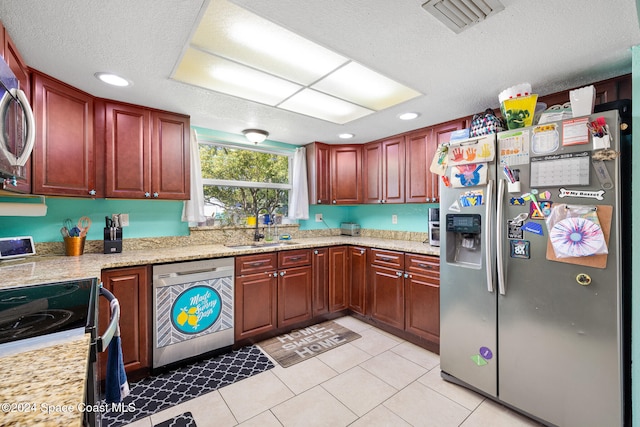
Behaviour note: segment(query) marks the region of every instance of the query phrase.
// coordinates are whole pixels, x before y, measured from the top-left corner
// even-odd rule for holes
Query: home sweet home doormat
[[[259,346],[283,367],[288,367],[349,342],[361,337],[360,335],[332,321],[328,321],[322,323],[281,335],[262,342],[258,344]]]

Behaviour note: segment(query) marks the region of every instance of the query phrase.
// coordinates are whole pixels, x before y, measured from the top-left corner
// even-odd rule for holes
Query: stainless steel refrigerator
[[[623,425],[622,302],[620,140],[618,111],[608,111],[590,116],[502,132],[487,137],[451,142],[448,148],[446,177],[440,189],[441,259],[441,318],[440,359],[443,378],[464,385],[547,424],[568,427]]]

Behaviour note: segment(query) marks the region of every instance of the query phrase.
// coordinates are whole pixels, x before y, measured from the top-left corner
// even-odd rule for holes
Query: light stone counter
[[[32,350],[0,358],[0,426],[25,426],[62,427],[81,426],[84,406],[85,381],[87,372],[90,338],[89,333],[68,343],[54,345],[37,350]]]
[[[108,254],[88,253],[75,257],[53,255],[47,256],[37,256],[18,261],[7,262],[0,265],[0,288],[8,288],[36,284],[86,278],[99,278],[103,269],[141,265],[233,256],[255,253],[340,245],[359,245],[368,247],[432,255],[439,255],[439,248],[433,247],[426,243],[415,241],[384,239],[371,237],[329,236],[325,237],[302,238],[291,240],[286,246],[243,249],[234,249],[221,244],[208,244],[127,251],[120,254]]]

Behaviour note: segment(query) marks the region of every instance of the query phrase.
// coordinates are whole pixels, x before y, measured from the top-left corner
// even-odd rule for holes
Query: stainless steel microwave
[[[35,124],[33,114],[27,95],[19,88],[19,82],[6,62],[0,57],[0,184],[16,185],[16,178],[24,178],[26,172],[24,167],[30,157],[35,140]]]

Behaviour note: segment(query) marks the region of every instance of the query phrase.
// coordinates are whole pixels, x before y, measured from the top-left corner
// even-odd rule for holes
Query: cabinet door
[[[333,312],[343,310],[348,307],[348,286],[350,275],[350,270],[348,262],[348,251],[347,246],[329,247],[329,312]]]
[[[370,275],[371,301],[370,313],[372,318],[399,329],[404,329],[404,304],[405,300],[403,272],[399,270],[373,265],[371,265]]]
[[[115,295],[119,302],[121,311],[120,318],[121,341],[123,357],[126,372],[132,372],[150,367],[151,345],[151,286],[149,279],[148,267],[137,267],[107,270],[103,271],[101,279],[105,288]],[[99,321],[99,334],[103,334],[109,322],[110,312],[109,304],[105,298],[100,298]],[[105,375],[108,351],[104,351],[100,356],[101,378]]]
[[[432,128],[426,128],[410,133],[405,136],[405,199],[406,203],[419,203],[432,202],[433,194],[433,181],[438,179],[429,170],[431,158],[435,152],[436,144],[432,139]]]
[[[363,196],[362,185],[362,145],[339,145],[330,147],[331,153],[331,204],[357,204],[362,203]]]
[[[329,312],[328,298],[329,294],[328,288],[329,274],[329,248],[318,248],[313,251],[312,260],[312,315],[315,317],[325,314]]]
[[[329,145],[317,142],[315,142],[306,146],[308,183],[309,187],[309,196],[311,204],[331,204],[330,186],[331,182],[330,155],[330,150]]]
[[[365,144],[363,147],[363,164],[364,188],[363,201],[364,203],[377,204],[382,203],[383,199],[382,176],[382,145],[378,142]]]
[[[290,268],[279,271],[278,284],[278,327],[284,327],[307,320],[312,319],[312,270],[310,266],[302,267]]]
[[[150,160],[151,154],[150,111],[144,108],[131,105],[107,102],[105,106],[105,130],[106,136],[105,147],[106,151],[105,160],[105,197],[140,198],[151,197],[151,169]]]
[[[386,140],[381,143],[382,155],[382,171],[383,203],[405,203],[405,139],[403,135],[402,136]]]
[[[429,163],[425,166],[427,169],[431,159],[435,153],[437,146],[450,141],[451,133],[457,130],[465,129],[469,126],[467,118],[457,120],[441,124],[433,127],[433,136],[435,144],[428,144],[429,151],[428,156]],[[439,176],[427,171],[430,180],[428,185],[431,196],[430,198],[432,202],[439,202],[439,184],[440,180]]]
[[[19,83],[19,87],[26,95],[33,103],[33,98],[31,90],[30,73],[26,64],[21,56],[9,34],[2,28],[0,28],[1,35],[0,42],[4,51],[3,57],[16,77]],[[31,176],[32,172],[32,155],[24,167],[24,178],[18,178],[16,186],[11,185],[9,189],[13,192],[30,193],[32,186]]]
[[[152,197],[156,198],[178,200],[188,200],[190,196],[190,152],[189,117],[161,112],[152,112],[153,128],[151,163],[151,187]]]
[[[273,271],[265,272],[236,277],[235,284],[235,329],[234,333],[236,341],[275,329],[277,321],[277,275],[275,270]]]
[[[34,111],[37,128],[35,145],[32,157],[33,161],[33,192],[37,194],[71,196],[98,197],[102,194],[101,189],[96,188],[96,166],[94,136],[94,110],[93,97],[56,80],[34,72]]]
[[[439,301],[439,280],[429,276],[413,273],[408,273],[405,283],[406,297],[406,331],[426,339],[437,344],[439,343],[439,325],[440,320]]]
[[[360,314],[364,315],[366,310],[366,283],[367,261],[367,252],[365,248],[361,247],[349,247],[351,275],[350,274],[349,309]]]

